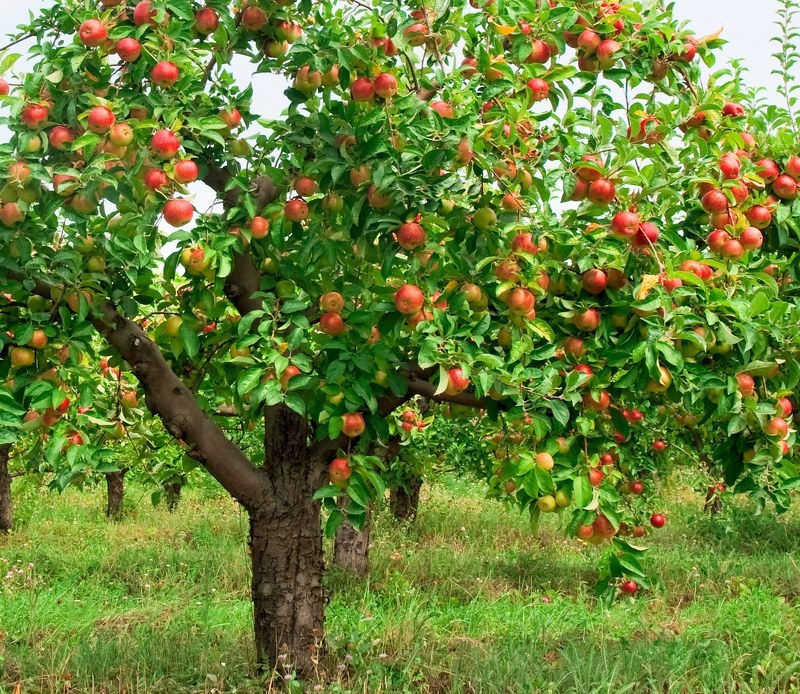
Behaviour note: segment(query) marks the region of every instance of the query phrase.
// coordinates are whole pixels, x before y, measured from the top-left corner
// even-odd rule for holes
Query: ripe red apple
[[[563,344],[563,349],[565,356],[577,359],[582,358],[586,353],[586,348],[583,339],[573,336],[566,339]]]
[[[351,84],[350,89],[351,97],[354,101],[363,103],[371,101],[375,95],[375,89],[371,80],[365,77],[356,78]]]
[[[129,409],[136,407],[138,403],[138,398],[136,392],[131,390],[126,390],[128,391],[123,391],[120,397],[120,402],[124,408]]]
[[[751,226],[745,229],[739,236],[739,240],[743,248],[748,251],[760,248],[763,243],[763,234],[759,229]]]
[[[49,115],[48,109],[39,104],[30,104],[23,108],[20,116],[23,123],[30,129],[35,129],[37,128],[48,119]]]
[[[151,142],[151,148],[156,155],[162,159],[167,159],[173,157],[178,151],[180,147],[180,143],[177,137],[173,131],[167,129],[163,129],[156,132],[153,136]]]
[[[780,413],[782,413],[783,417],[788,417],[792,414],[793,410],[793,406],[791,401],[786,397],[781,397],[776,400],[776,405]]]
[[[724,105],[722,111],[723,116],[737,117],[741,117],[745,115],[745,110],[740,104],[736,103],[729,102]]]
[[[776,178],[773,184],[772,191],[779,198],[785,200],[794,200],[797,196],[798,188],[797,181],[784,173]]]
[[[242,11],[239,24],[245,31],[258,32],[267,24],[267,16],[265,11],[261,8],[255,5],[249,5]]]
[[[296,179],[294,183],[294,189],[297,194],[302,197],[309,197],[313,195],[317,192],[317,185],[316,180],[308,176],[301,176]]]
[[[610,405],[610,394],[605,390],[601,390],[597,400],[595,399],[591,392],[584,393],[582,400],[584,407],[591,410],[607,410]]]
[[[362,434],[365,429],[365,422],[363,416],[359,413],[347,413],[342,416],[343,424],[342,433],[349,437],[353,438]]]
[[[430,108],[437,112],[442,118],[455,118],[455,112],[453,106],[441,100],[437,100],[430,103]]]
[[[424,302],[424,296],[421,290],[417,286],[407,284],[399,288],[394,295],[394,302],[397,310],[401,313],[407,315],[412,315],[417,313],[422,309]]]
[[[725,230],[717,229],[708,234],[706,241],[710,249],[716,253],[720,253],[725,243],[730,239],[730,235]]]
[[[650,520],[651,525],[655,528],[661,528],[666,524],[666,519],[664,515],[659,513],[655,513],[651,515]]]
[[[605,290],[607,283],[607,277],[606,273],[599,269],[595,268],[585,272],[582,277],[582,284],[584,289],[589,293],[595,295],[601,294]]]
[[[284,206],[284,213],[287,219],[293,222],[302,222],[309,218],[309,209],[307,203],[299,198],[295,198],[287,202]]]
[[[579,177],[585,181],[591,182],[601,178],[602,174],[603,164],[602,160],[598,156],[591,154],[587,154],[582,157],[582,161],[595,166],[597,168],[592,168],[585,166],[579,167],[576,172]]]
[[[739,391],[743,397],[748,397],[753,395],[755,391],[755,386],[754,379],[748,374],[744,373],[740,373],[736,375]]]
[[[601,484],[605,476],[603,472],[598,468],[591,468],[588,473],[589,480],[592,487],[599,487]]]
[[[630,489],[631,493],[636,494],[636,495],[641,494],[644,490],[644,485],[639,480],[631,482]]]
[[[346,325],[339,313],[330,312],[322,315],[319,321],[319,328],[324,334],[332,336],[337,336],[346,331]]]
[[[151,73],[151,79],[156,85],[162,88],[168,88],[174,85],[177,81],[179,77],[179,69],[175,64],[169,61],[161,61],[155,65]]]
[[[83,44],[88,47],[97,47],[104,43],[108,36],[108,32],[104,23],[96,19],[89,19],[82,24],[79,30],[79,37]]]
[[[134,7],[133,20],[135,25],[140,26],[146,24],[155,25],[157,12],[153,7],[153,4],[151,0],[143,0]]]
[[[522,315],[526,315],[534,308],[535,298],[529,290],[520,287],[516,287],[510,291],[506,299],[507,304],[511,313]]]
[[[652,446],[652,450],[656,452],[660,452],[664,450],[666,446],[665,442],[660,439],[653,441]]]
[[[448,395],[453,396],[462,392],[468,388],[470,383],[469,378],[465,377],[461,368],[460,367],[456,367],[449,370],[447,374],[448,380],[447,386],[445,391]]]
[[[335,458],[329,466],[329,479],[332,484],[338,487],[343,488],[347,486],[347,482],[352,474],[352,470],[347,459],[343,458]]]
[[[773,183],[780,173],[780,170],[776,162],[770,159],[765,158],[758,161],[755,165],[759,175],[766,183]]]
[[[768,421],[764,426],[764,432],[770,436],[779,436],[783,439],[788,433],[788,423],[782,417],[774,417]]]
[[[634,236],[639,229],[640,224],[640,220],[637,214],[629,211],[621,211],[612,218],[610,225],[613,233],[624,238],[630,238]]]
[[[220,20],[218,13],[212,7],[204,7],[195,12],[195,23],[194,27],[197,32],[203,35],[208,35],[214,33],[218,28]]]
[[[701,199],[701,205],[706,212],[713,213],[719,213],[724,212],[727,208],[729,203],[727,197],[723,191],[715,189],[704,194]]]
[[[292,378],[301,374],[300,369],[294,365],[289,364],[284,370],[281,374],[279,381],[281,385],[282,390],[285,391],[289,388],[290,384]]]
[[[88,120],[88,129],[97,134],[105,134],[114,124],[116,120],[114,113],[109,109],[103,106],[96,106],[89,111]]]
[[[0,221],[4,226],[13,227],[20,223],[24,218],[24,214],[19,206],[16,202],[5,203],[0,210]]]
[[[538,102],[547,99],[549,95],[549,86],[547,82],[540,78],[532,78],[527,82],[527,86],[530,91],[530,94],[533,101]]]
[[[196,180],[199,174],[199,169],[196,163],[191,160],[181,160],[174,165],[174,177],[176,181],[182,184],[190,183]]]
[[[397,93],[398,89],[398,83],[396,78],[391,73],[381,73],[374,79],[374,92],[380,97],[384,99],[389,99]]]
[[[573,322],[578,329],[585,331],[594,331],[599,327],[601,319],[599,311],[593,308],[589,308],[582,312],[576,313],[573,318]]]
[[[134,62],[141,56],[142,48],[140,42],[133,38],[127,37],[117,42],[115,51],[123,62]]]
[[[10,84],[4,79],[0,78],[0,96],[9,96],[11,89]]]
[[[724,179],[735,179],[739,177],[741,169],[741,162],[738,156],[733,153],[726,153],[721,159],[719,163],[720,170]]]
[[[426,234],[423,227],[419,224],[415,222],[409,222],[402,225],[396,233],[397,240],[399,245],[406,250],[412,250],[425,244],[426,238]]]
[[[796,180],[800,177],[800,156],[792,155],[788,159],[784,168],[784,172]]]
[[[241,124],[242,118],[241,113],[235,108],[230,110],[226,109],[220,111],[219,116],[220,118],[230,130],[237,128]]]
[[[615,186],[609,179],[601,178],[590,183],[587,193],[587,198],[591,201],[597,204],[609,204],[615,199]]]
[[[167,174],[161,169],[154,168],[147,171],[144,177],[145,186],[153,190],[157,190],[168,185],[169,181]]]
[[[606,39],[599,44],[596,49],[595,54],[601,68],[606,69],[612,67],[616,61],[618,52],[622,50],[622,46],[616,41],[612,39]]]
[[[576,537],[583,540],[588,540],[593,537],[594,533],[594,527],[591,525],[580,525],[576,532]]]
[[[622,583],[620,587],[622,591],[631,595],[635,593],[638,588],[638,586],[635,581],[631,580],[627,580]]]
[[[177,227],[184,226],[192,220],[194,212],[193,206],[189,201],[181,199],[174,199],[167,202],[164,207],[163,212],[164,219],[172,226]]]
[[[265,217],[257,216],[250,221],[249,226],[252,238],[257,239],[262,239],[266,237],[269,231],[270,226],[269,222]]]
[[[772,220],[772,214],[767,206],[761,205],[755,205],[746,211],[745,216],[750,224],[757,229],[764,229],[769,226]]]
[[[593,55],[596,51],[602,40],[600,35],[592,29],[586,29],[578,35],[577,42],[577,48],[587,55]]]

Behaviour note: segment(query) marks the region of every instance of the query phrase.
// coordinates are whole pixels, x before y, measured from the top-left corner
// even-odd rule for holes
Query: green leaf
[[[587,477],[582,475],[573,480],[573,501],[577,508],[581,509],[585,509],[592,503],[593,497],[593,489]]]

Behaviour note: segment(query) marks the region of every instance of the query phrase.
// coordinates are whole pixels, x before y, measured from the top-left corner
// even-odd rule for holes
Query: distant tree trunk
[[[168,510],[171,512],[175,511],[180,500],[182,492],[183,484],[182,480],[171,480],[173,481],[166,482],[162,485],[165,495],[165,499]]]
[[[106,516],[112,519],[117,519],[121,517],[124,494],[124,478],[127,471],[126,469],[114,472],[106,473],[107,497],[107,507]]]
[[[326,467],[318,461],[312,461],[308,447],[309,426],[306,420],[283,405],[268,407],[265,416],[265,461],[263,469],[268,480],[270,493],[250,508],[250,547],[252,562],[252,597],[254,605],[254,623],[258,660],[283,673],[296,671],[302,680],[314,676],[324,651],[324,611],[326,597],[322,582],[324,567],[320,504],[312,499],[314,492],[323,484]]]
[[[11,493],[11,484],[12,478],[8,469],[8,463],[10,456],[11,445],[8,444],[0,446],[0,532],[7,533],[12,529],[13,521],[13,515]]]
[[[402,484],[391,490],[390,495],[390,508],[393,515],[398,521],[410,521],[416,519],[418,508],[420,491],[424,480],[419,476],[413,475],[406,478]]]
[[[367,574],[369,567],[369,548],[372,510],[368,505],[363,528],[357,531],[349,521],[345,520],[336,533],[334,545],[334,564],[341,569],[351,572],[358,576],[362,577]]]

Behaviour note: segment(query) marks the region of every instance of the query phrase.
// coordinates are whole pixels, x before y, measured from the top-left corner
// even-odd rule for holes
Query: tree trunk
[[[13,522],[13,517],[11,493],[11,484],[12,478],[8,469],[8,463],[10,455],[11,445],[2,445],[0,448],[0,532],[5,533],[9,532],[12,528]]]
[[[122,509],[124,493],[124,477],[127,470],[122,470],[115,472],[106,473],[107,495],[107,507],[106,516],[112,519],[118,519],[122,513]]]
[[[179,502],[181,496],[183,484],[181,481],[174,480],[169,482],[165,482],[162,486],[165,494],[165,500],[168,510],[171,512],[175,511]]]
[[[334,545],[334,564],[338,567],[362,577],[367,574],[369,567],[369,548],[371,525],[371,507],[367,506],[363,529],[357,531],[347,519],[343,522],[336,534]]]
[[[407,521],[414,520],[417,515],[420,491],[423,481],[421,477],[413,475],[404,480],[403,484],[391,490],[390,497],[390,508],[393,515],[398,521]]]
[[[313,494],[324,482],[325,465],[311,459],[307,443],[309,431],[306,420],[282,405],[267,408],[265,416],[265,472],[270,490],[261,504],[250,509],[250,546],[252,561],[252,592],[256,645],[259,662],[269,666],[281,675],[295,671],[301,679],[314,677],[324,651],[324,612],[326,597],[322,584],[324,566],[320,508],[320,503],[312,500]]]

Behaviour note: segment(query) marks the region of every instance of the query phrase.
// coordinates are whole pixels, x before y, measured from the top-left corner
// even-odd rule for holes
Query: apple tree
[[[325,650],[321,507],[327,508],[326,530],[363,520],[370,497],[385,490],[382,451],[395,431],[389,420],[412,396],[485,410],[489,421],[519,434],[503,446],[490,478],[533,514],[565,508],[570,532],[605,543],[647,510],[629,505],[620,487],[634,483],[635,467],[601,467],[629,434],[629,416],[673,403],[701,409],[709,428],[724,414],[708,405],[714,389],[738,404],[735,374],[768,361],[778,365],[779,388],[796,386],[795,350],[782,344],[795,309],[766,270],[771,261],[743,211],[764,202],[766,180],[756,154],[769,145],[747,133],[745,109],[728,99],[736,84],[701,87],[698,56],[710,64],[718,38],[694,39],[660,4],[559,0],[355,2],[184,0],[65,0],[49,5],[17,38],[29,38],[30,71],[0,83],[10,140],[0,148],[0,271],[7,303],[2,306],[3,378],[21,413],[30,408],[49,354],[19,359],[26,327],[50,331],[56,344],[82,340],[88,359],[104,359],[135,377],[146,408],[249,513],[255,636],[259,658],[272,666],[281,661],[310,677]],[[277,121],[259,116],[255,92],[261,72],[288,77],[287,110]],[[794,441],[767,401],[754,409],[759,451]],[[609,581],[640,571],[634,547],[616,539]],[[262,447],[238,446],[230,416],[263,435]],[[708,359],[686,354],[684,344],[700,345]],[[722,234],[706,245],[709,220]],[[15,55],[6,53],[1,66],[10,75]]]

